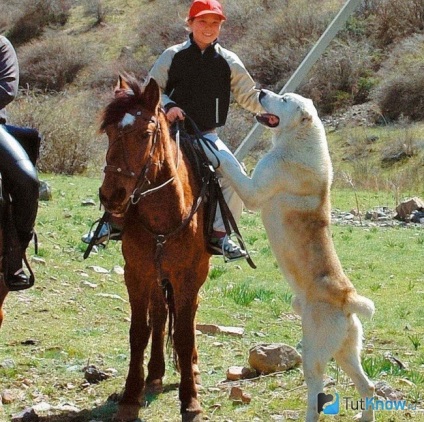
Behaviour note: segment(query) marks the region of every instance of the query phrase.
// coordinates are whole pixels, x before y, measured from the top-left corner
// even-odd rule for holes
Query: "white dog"
[[[318,403],[318,395],[323,398],[323,374],[328,361],[333,357],[345,372],[350,376],[363,399],[373,397],[374,387],[361,368],[360,353],[362,342],[362,326],[356,314],[372,317],[375,307],[372,301],[358,294],[343,270],[334,247],[330,231],[330,188],[332,180],[332,167],[323,125],[311,100],[296,94],[279,95],[263,89],[260,95],[261,104],[267,112],[257,116],[257,121],[273,130],[273,147],[258,163],[250,179],[220,151],[216,152],[222,171],[249,209],[261,211],[262,218],[273,252],[286,279],[295,293],[293,304],[295,311],[301,315],[303,332],[302,349],[304,374],[308,389],[307,422],[317,421],[323,405]],[[362,421],[374,421],[374,412],[370,407],[357,416]],[[212,155],[207,153],[212,162],[218,164]]]

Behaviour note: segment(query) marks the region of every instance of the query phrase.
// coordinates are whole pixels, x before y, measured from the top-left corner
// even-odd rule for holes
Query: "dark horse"
[[[183,421],[200,421],[202,411],[197,396],[196,380],[199,375],[195,337],[195,316],[198,305],[198,293],[208,274],[210,254],[206,251],[203,205],[200,200],[201,194],[201,182],[176,142],[171,138],[166,117],[160,106],[160,90],[153,78],[143,89],[132,77],[120,77],[115,92],[115,97],[103,112],[101,130],[107,134],[109,142],[106,158],[105,177],[100,190],[100,201],[108,212],[124,216],[122,247],[125,264],[125,280],[131,308],[130,345],[131,358],[124,391],[114,420],[121,421],[131,421],[137,418],[145,392],[160,392],[165,369],[164,350],[165,324],[169,314],[169,330],[180,374],[179,396]],[[152,337],[148,374],[145,380],[142,359],[150,337]]]

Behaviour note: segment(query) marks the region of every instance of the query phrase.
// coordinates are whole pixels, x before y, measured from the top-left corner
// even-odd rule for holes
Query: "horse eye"
[[[152,132],[151,131],[147,131],[142,135],[142,139],[146,139],[150,137],[152,134]]]

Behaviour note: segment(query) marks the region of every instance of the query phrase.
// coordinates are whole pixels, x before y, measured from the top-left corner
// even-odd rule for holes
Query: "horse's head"
[[[115,97],[103,112],[100,130],[107,134],[109,142],[106,158],[105,175],[99,194],[101,202],[107,211],[117,214],[124,213],[134,192],[144,189],[144,184],[148,183],[147,175],[152,165],[152,157],[160,137],[161,127],[165,120],[160,110],[160,89],[155,80],[151,79],[143,89],[134,78],[120,76],[115,91]]]

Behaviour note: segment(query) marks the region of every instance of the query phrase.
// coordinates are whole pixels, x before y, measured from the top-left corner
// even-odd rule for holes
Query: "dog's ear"
[[[305,124],[312,123],[313,117],[312,115],[307,109],[303,108],[299,111],[301,111],[301,120],[302,124]]]

